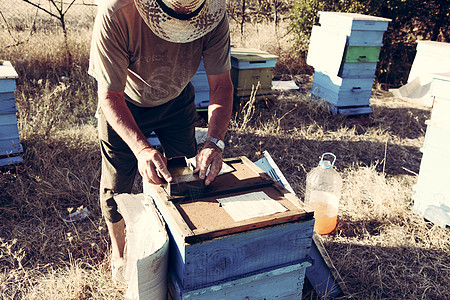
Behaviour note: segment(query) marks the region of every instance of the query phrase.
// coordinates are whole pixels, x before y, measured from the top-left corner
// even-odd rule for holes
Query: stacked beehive
[[[19,76],[9,61],[4,61],[0,66],[0,166],[9,165],[22,162],[24,160],[18,155],[23,152],[23,149],[19,137],[19,133],[17,123],[17,115],[16,117],[17,110],[15,102],[15,96],[16,86],[15,79]]]
[[[253,95],[256,97],[263,97],[272,94],[272,86],[273,68],[275,67],[278,56],[257,49],[247,48],[231,48],[231,77],[234,88],[234,95],[235,101],[248,100]]]
[[[308,53],[307,63],[315,68],[312,90],[313,99],[323,99],[330,108],[333,113],[351,115],[367,114],[373,112],[369,105],[371,93],[384,32],[387,28],[390,19],[350,13],[330,12],[319,12],[320,16],[319,20],[320,26],[313,27]]]
[[[450,120],[448,114],[450,111],[450,73],[443,74],[435,74],[431,82],[431,95],[434,99],[434,103],[430,120],[427,121],[427,128],[425,136],[424,145],[421,149],[423,156],[421,161],[420,170],[417,183],[414,187],[415,193],[413,196],[414,202],[414,209],[427,219],[437,225],[443,227],[450,226],[450,191],[449,187],[450,169],[450,161],[447,156],[450,155]]]
[[[202,58],[199,68],[191,81],[195,89],[195,102],[197,111],[207,111],[209,103],[209,85]]]
[[[232,300],[237,299],[301,299],[306,267],[311,265],[309,254],[311,246],[314,223],[313,212],[302,204],[300,200],[277,184],[245,157],[224,160],[234,171],[219,176],[208,188],[201,191],[193,191],[194,195],[187,198],[171,198],[161,187],[144,183],[144,193],[150,196],[166,222],[170,235],[169,258],[169,299],[207,300],[214,299]],[[260,213],[274,204],[281,204],[284,209],[277,212]],[[233,210],[234,204],[242,209]],[[242,216],[236,220],[236,213]]]

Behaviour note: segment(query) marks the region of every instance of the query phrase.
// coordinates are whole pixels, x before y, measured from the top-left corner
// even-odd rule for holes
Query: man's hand
[[[172,177],[167,167],[167,160],[158,150],[148,147],[141,150],[136,157],[138,161],[138,168],[141,175],[145,181],[155,184],[160,184],[164,183],[163,179],[168,182],[172,182]]]
[[[208,186],[215,178],[219,173],[222,167],[223,162],[222,159],[222,151],[216,146],[211,142],[206,142],[204,146],[201,150],[196,157],[196,168],[193,173],[199,172],[199,176],[201,179],[205,179],[205,185]],[[205,175],[209,167],[210,170],[207,176]]]

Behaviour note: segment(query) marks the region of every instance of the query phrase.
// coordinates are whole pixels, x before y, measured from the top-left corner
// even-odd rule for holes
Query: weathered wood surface
[[[210,197],[175,203],[169,200],[167,195],[161,187],[144,185],[144,192],[152,197],[165,220],[171,235],[171,264],[181,283],[184,288],[192,288],[274,266],[291,263],[307,257],[311,243],[314,223],[312,210],[303,206],[299,200],[277,184],[264,172],[245,157],[228,161],[236,171],[221,176],[213,183],[232,188],[237,185],[252,186],[256,183],[271,180],[273,186],[260,188],[271,198],[281,203],[288,211],[266,216],[253,218],[237,222],[232,219],[225,210],[217,201],[217,197]],[[254,192],[254,189],[240,193]]]
[[[301,299],[305,273],[305,269],[311,265],[308,261],[303,263],[295,264],[271,270],[263,271],[240,278],[216,284],[212,286],[191,290],[187,290],[182,287],[173,273],[169,273],[169,299],[176,300],[186,299],[193,300],[235,300],[240,299],[244,300],[251,299],[275,299],[286,300]]]

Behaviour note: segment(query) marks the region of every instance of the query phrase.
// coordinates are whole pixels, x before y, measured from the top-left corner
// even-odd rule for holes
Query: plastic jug
[[[340,195],[341,195],[342,179],[338,172],[333,167],[337,157],[332,153],[324,153],[322,156],[318,166],[313,169],[307,174],[306,181],[306,186],[305,203],[309,205],[314,210],[315,224],[314,230],[319,234],[327,234],[335,229],[337,222],[337,218]],[[325,160],[325,156],[330,156],[333,158],[332,162]]]

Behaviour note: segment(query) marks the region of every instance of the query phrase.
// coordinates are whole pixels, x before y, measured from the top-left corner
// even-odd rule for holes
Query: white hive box
[[[370,98],[376,69],[384,33],[388,26],[390,19],[358,14],[334,12],[319,12],[319,22],[321,26],[313,26],[307,58],[307,63],[315,68],[313,86],[311,92],[314,100],[325,100],[333,113],[351,115],[361,115],[371,113]]]
[[[407,98],[416,100],[422,102],[426,107],[433,107],[433,99],[430,92],[430,86],[436,73],[446,73],[450,72],[450,43],[430,41],[417,41],[416,54],[408,78],[407,84],[397,89],[392,90],[394,96],[402,98]]]
[[[450,191],[449,187],[450,169],[450,161],[448,158],[450,154],[450,122],[449,118],[450,106],[450,73],[434,74],[431,84],[431,94],[434,99],[432,112],[430,120],[426,121],[427,127],[424,141],[424,145],[421,151],[423,152],[417,184],[414,186],[415,194],[413,195],[414,203],[414,209],[425,218],[442,227],[450,226]]]
[[[354,13],[332,12],[323,12],[319,12],[319,22],[322,27],[348,35],[347,45],[351,46],[381,46],[384,32],[387,30],[390,19]]]
[[[15,97],[14,93],[16,90],[16,84],[15,80],[19,76],[9,61],[4,61],[2,65],[0,65],[0,166],[3,166],[23,162],[22,158],[18,156],[23,150],[19,137],[19,133],[17,123],[17,115],[16,117],[17,109],[15,103]]]

